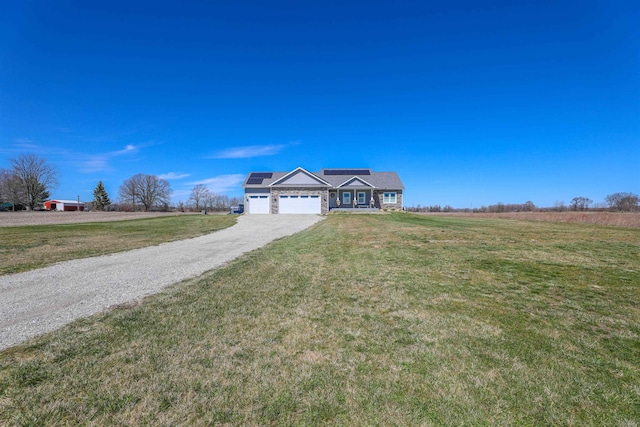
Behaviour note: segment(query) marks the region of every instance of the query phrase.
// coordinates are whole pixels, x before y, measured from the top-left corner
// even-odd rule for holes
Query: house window
[[[366,204],[366,193],[364,192],[358,192],[357,199],[359,204],[363,205]]]
[[[346,204],[351,204],[351,193],[347,192],[343,193],[343,204],[348,205]]]
[[[386,204],[393,204],[397,203],[397,193],[395,192],[384,192],[383,197],[383,202]]]

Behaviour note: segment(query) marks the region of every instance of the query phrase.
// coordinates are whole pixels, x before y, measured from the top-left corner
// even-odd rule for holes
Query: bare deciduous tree
[[[207,187],[202,184],[197,184],[192,190],[189,199],[189,201],[193,203],[197,212],[202,207],[206,207],[206,203],[207,197],[211,194]]]
[[[233,198],[231,199],[226,195],[209,192],[204,199],[203,206],[207,209],[213,211],[223,211],[227,210],[231,207]],[[240,198],[240,202],[242,201]]]
[[[135,175],[134,177],[127,179],[123,183],[119,188],[119,192],[118,192],[120,199],[120,203],[126,205],[130,205],[132,210],[135,211],[135,206],[137,199],[137,187],[134,179]]]
[[[140,201],[144,207],[145,211],[147,211],[155,207],[159,207],[163,209],[167,209],[169,204],[172,191],[171,188],[170,183],[166,180],[153,175],[143,175],[139,193],[140,195]]]
[[[231,206],[235,206],[243,203],[244,199],[243,197],[232,197],[229,201],[229,209]]]
[[[566,211],[566,207],[564,201],[556,201],[554,204],[553,210],[556,211],[561,212]]]
[[[17,180],[16,184],[19,188],[20,202],[25,204],[31,210],[44,201],[49,197],[49,190],[58,185],[58,172],[56,168],[46,162],[46,160],[34,154],[24,154],[10,160],[12,167],[12,173]]]
[[[12,210],[16,211],[16,206],[20,206],[21,202],[24,198],[22,194],[19,180],[11,170],[0,169],[0,202],[7,202],[11,204]]]
[[[589,207],[593,202],[592,200],[586,197],[576,197],[574,198],[573,198],[570,205],[573,210],[578,211],[583,211],[588,209]]]
[[[215,198],[215,203],[214,210],[220,211],[224,211],[229,209],[231,205],[230,202],[229,196],[220,194],[217,194]]]
[[[124,181],[119,190],[120,199],[125,203],[131,203],[135,211],[135,204],[138,203],[147,211],[153,208],[158,208],[167,209],[172,191],[169,182],[154,175],[141,174],[137,174]]]
[[[8,201],[9,198],[8,193],[8,189],[9,183],[13,175],[11,172],[5,169],[0,169],[0,202]]]
[[[640,199],[636,194],[624,192],[620,192],[618,193],[614,193],[606,196],[606,201],[609,206],[613,209],[621,211],[635,211],[639,209]]]

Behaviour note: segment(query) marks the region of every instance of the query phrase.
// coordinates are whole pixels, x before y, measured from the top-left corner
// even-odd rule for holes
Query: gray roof
[[[369,175],[361,174],[363,175],[328,175],[324,172],[330,169],[324,169],[319,172],[306,171],[329,183],[331,187],[336,188],[356,177],[361,180],[369,184],[377,189],[388,190],[403,190],[404,188],[401,180],[396,172],[375,172],[369,169]],[[243,185],[244,188],[267,188],[289,174],[299,169],[299,167],[293,171],[285,172],[272,172],[272,177],[263,179],[261,184],[246,184],[252,173],[258,172],[250,172],[245,179]],[[347,185],[339,188],[354,188]],[[333,168],[331,171],[342,170]],[[322,187],[322,184],[317,185]],[[341,169],[346,171],[347,169]]]

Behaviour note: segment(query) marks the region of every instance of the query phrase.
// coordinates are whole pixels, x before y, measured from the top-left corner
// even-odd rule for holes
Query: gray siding
[[[316,179],[301,171],[299,171],[282,181],[277,184],[279,186],[284,185],[288,186],[305,185],[321,185],[321,183]]]

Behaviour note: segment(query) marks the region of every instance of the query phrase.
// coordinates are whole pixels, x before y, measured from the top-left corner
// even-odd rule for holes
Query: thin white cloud
[[[104,153],[91,154],[67,149],[49,145],[42,145],[38,144],[29,138],[16,138],[11,146],[5,147],[0,147],[0,153],[6,154],[23,153],[26,151],[36,153],[64,164],[73,165],[80,173],[92,173],[112,170],[110,163],[113,159],[126,156],[133,156],[143,148],[154,144],[152,143],[145,143],[137,145],[127,144],[122,149]]]
[[[275,155],[286,148],[289,144],[272,144],[268,145],[256,145],[230,148],[220,151],[211,156],[211,158],[220,159],[229,159],[246,158]]]
[[[14,140],[11,144],[0,145],[0,153],[13,155],[14,154],[20,154],[26,152],[35,152],[40,153],[44,152],[43,148],[34,143],[31,139],[27,138],[19,138]]]
[[[205,185],[211,192],[216,193],[225,193],[231,190],[236,190],[240,185],[244,181],[245,175],[241,174],[226,174],[190,183],[189,185]]]
[[[161,179],[170,180],[176,180],[183,179],[189,176],[190,176],[190,174],[178,173],[173,172],[169,172],[169,173],[159,175],[158,177]]]
[[[123,156],[135,154],[140,150],[140,146],[129,145],[120,150],[92,155],[86,155],[84,159],[81,162],[81,171],[87,173],[91,173],[111,170],[110,161],[115,158]]]
[[[128,144],[130,145],[126,145],[124,149],[117,151],[109,153],[111,156],[118,156],[133,153],[138,151],[139,149],[138,147]]]
[[[88,173],[93,172],[104,171],[109,169],[109,159],[105,157],[100,155],[91,156],[85,160],[80,161],[80,168],[81,172]]]
[[[36,150],[40,149],[40,147],[34,143],[31,139],[27,138],[18,138],[15,144],[14,145],[19,148],[25,150]]]

